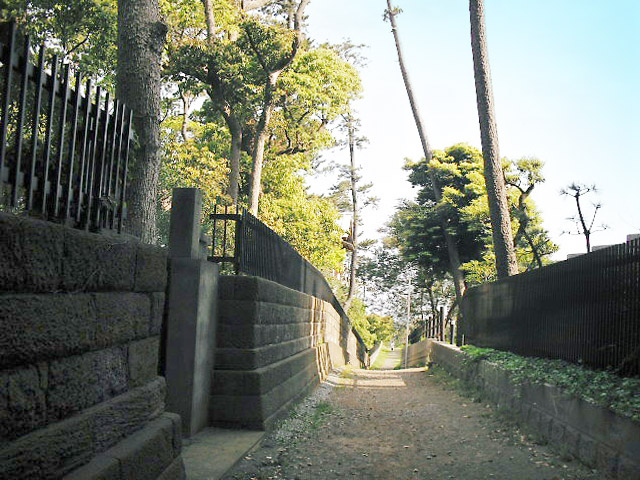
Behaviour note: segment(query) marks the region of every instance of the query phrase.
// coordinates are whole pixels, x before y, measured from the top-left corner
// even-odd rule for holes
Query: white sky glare
[[[562,247],[556,259],[564,259],[568,253],[585,251],[583,238],[561,233],[573,227],[567,218],[575,214],[572,200],[559,196],[559,190],[572,182],[596,184],[599,190],[596,200],[604,204],[595,223],[605,223],[609,229],[594,234],[592,244],[622,243],[628,234],[640,231],[640,0],[485,0],[488,42],[501,155],[513,159],[534,156],[544,161],[546,182],[535,189],[533,195],[553,240]],[[352,43],[366,45],[367,66],[361,72],[365,92],[356,106],[362,123],[361,134],[369,138],[369,144],[358,152],[357,162],[362,165],[364,179],[374,183],[374,195],[380,198],[379,207],[364,214],[365,237],[372,237],[391,215],[399,199],[413,197],[403,166],[405,157],[416,160],[423,155],[398,65],[393,38],[388,23],[382,21],[386,0],[313,0],[308,7],[308,36],[316,42],[340,43],[348,38]],[[392,3],[403,10],[397,21],[407,68],[432,148],[441,149],[464,141],[479,148],[480,143],[470,42],[468,0],[396,0]],[[347,162],[347,151],[336,149],[327,156]]]

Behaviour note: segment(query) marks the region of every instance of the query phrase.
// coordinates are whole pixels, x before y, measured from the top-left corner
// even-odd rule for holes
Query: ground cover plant
[[[541,384],[548,383],[561,389],[569,395],[573,395],[595,405],[607,408],[623,416],[631,418],[636,421],[640,421],[640,379],[622,377],[610,371],[601,371],[593,370],[561,360],[530,357],[524,357],[508,352],[466,345],[461,348],[465,353],[465,366],[484,360],[494,363],[509,374],[512,381],[516,384],[528,383],[535,384]]]

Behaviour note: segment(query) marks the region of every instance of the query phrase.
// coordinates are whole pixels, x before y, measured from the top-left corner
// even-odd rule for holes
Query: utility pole
[[[407,295],[407,307],[406,330],[405,342],[404,359],[404,368],[407,369],[408,357],[408,351],[409,343],[408,345],[409,335],[410,312],[410,306],[411,292],[409,291]]]

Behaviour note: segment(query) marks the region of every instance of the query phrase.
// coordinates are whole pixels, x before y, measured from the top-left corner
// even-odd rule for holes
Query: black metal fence
[[[18,34],[14,23],[0,25],[0,89],[2,93],[0,109],[0,209],[17,213],[25,213],[49,220],[59,221],[71,226],[93,230],[108,229],[122,231],[132,116],[131,110],[117,100],[111,101],[110,94],[99,87],[95,88],[91,79],[84,82],[79,72],[73,80],[69,64],[62,64],[55,54],[47,69],[45,46],[38,47],[37,65],[32,63],[32,46],[29,38]]]
[[[465,334],[467,343],[479,346],[511,351],[518,354],[562,359],[596,368],[612,368],[625,375],[640,375],[640,238],[499,281],[469,289],[465,295]]]
[[[348,317],[323,274],[300,254],[287,242],[271,229],[246,210],[224,206],[216,206],[212,215],[212,253],[209,259],[217,263],[233,263],[235,272],[264,278],[323,300],[331,304],[342,318],[348,321]],[[360,344],[364,344],[358,333],[354,330]]]

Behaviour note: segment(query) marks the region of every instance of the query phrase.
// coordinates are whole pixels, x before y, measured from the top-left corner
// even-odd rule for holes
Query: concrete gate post
[[[218,265],[208,262],[200,246],[200,225],[202,198],[200,190],[192,188],[179,188],[173,190],[169,243],[169,284],[168,289],[165,370],[167,386],[167,410],[179,414],[182,419],[184,437],[192,436],[209,424],[209,405],[211,378],[213,369],[217,315],[218,275]]]

